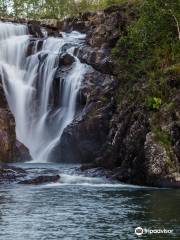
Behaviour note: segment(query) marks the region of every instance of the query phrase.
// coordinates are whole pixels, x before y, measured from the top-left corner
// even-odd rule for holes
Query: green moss
[[[165,111],[170,112],[174,110],[176,106],[177,105],[173,102],[169,102],[171,103],[166,103],[165,107],[164,105]]]
[[[179,75],[180,73],[180,63],[178,63],[173,65],[172,65],[164,69],[164,73],[167,74],[175,74]]]
[[[168,173],[176,172],[177,170],[177,169],[174,162],[171,160],[171,155],[167,160],[166,158],[165,166],[166,168]]]
[[[146,106],[147,107],[151,110],[159,110],[162,104],[162,102],[161,98],[155,97],[147,97],[145,104]]]
[[[155,135],[156,140],[162,144],[163,146],[167,147],[171,146],[171,139],[168,133],[164,131],[160,128],[155,128],[153,131]]]

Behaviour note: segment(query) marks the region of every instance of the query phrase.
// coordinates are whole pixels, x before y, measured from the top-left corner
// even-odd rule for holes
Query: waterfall
[[[74,119],[76,111],[76,99],[83,76],[86,71],[86,65],[83,64],[74,56],[75,61],[60,85],[61,88],[55,90],[61,92],[58,106],[52,109],[50,102],[53,82],[59,63],[58,59],[63,51],[63,46],[70,44],[71,47],[65,50],[73,56],[73,47],[83,36],[82,34],[75,32],[68,34],[63,33],[63,37],[59,38],[49,37],[42,40],[34,39],[33,53],[27,55],[32,37],[28,33],[28,29],[26,25],[7,23],[0,22],[0,74],[8,104],[15,118],[17,139],[25,145],[29,150],[34,161],[41,162],[51,161],[51,153],[60,140],[64,130]],[[40,50],[37,49],[40,42],[44,41]]]

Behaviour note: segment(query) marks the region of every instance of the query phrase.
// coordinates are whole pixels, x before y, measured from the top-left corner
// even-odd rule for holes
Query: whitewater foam
[[[80,61],[74,56],[75,61],[72,66],[72,68],[67,74],[61,86],[61,101],[56,109],[52,109],[50,102],[53,82],[58,66],[58,61],[64,45],[70,44],[72,48],[67,50],[69,54],[73,55],[73,45],[80,44],[85,35],[75,32],[68,34],[63,33],[63,38],[58,38],[50,37],[43,40],[42,49],[38,51],[38,44],[39,40],[36,40],[33,47],[33,53],[27,57],[28,48],[30,43],[30,36],[28,32],[27,26],[19,24],[5,23],[0,22],[0,76],[1,74],[4,89],[9,106],[15,118],[16,124],[16,131],[17,139],[25,145],[29,150],[34,162],[46,162],[51,160],[51,154],[53,150],[59,142],[65,128],[73,121],[76,111],[76,100],[83,76],[86,72],[86,65],[80,63]]]

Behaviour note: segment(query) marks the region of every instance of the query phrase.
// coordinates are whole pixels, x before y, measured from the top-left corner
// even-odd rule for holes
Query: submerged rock
[[[1,163],[0,168],[0,183],[2,183],[9,182],[7,183],[16,182],[19,178],[19,180],[25,177],[26,177],[27,173],[24,169],[16,167],[6,165],[2,165]]]
[[[40,169],[25,169],[10,165],[5,164],[1,164],[0,167],[0,183],[9,183],[28,184],[40,184],[53,182],[57,182],[60,178],[58,171],[49,169],[44,169],[46,170]]]
[[[60,178],[60,176],[58,175],[53,176],[49,175],[43,175],[45,176],[41,175],[43,176],[33,177],[35,178],[28,179],[18,182],[20,184],[40,184],[53,182],[57,182]]]

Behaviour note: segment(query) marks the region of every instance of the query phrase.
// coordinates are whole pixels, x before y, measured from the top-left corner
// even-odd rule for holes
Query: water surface
[[[63,239],[72,240],[101,239],[105,240],[114,239],[130,240],[137,239],[180,239],[180,226],[179,228],[180,221],[179,210],[180,194],[180,190],[143,188],[137,186],[125,185],[108,181],[103,178],[93,178],[81,176],[77,176],[76,167],[69,165],[45,164],[37,164],[22,164],[26,168],[33,168],[40,171],[44,168],[57,169],[62,176],[60,182],[35,186],[12,184],[0,185],[0,239],[5,240],[40,240]],[[165,228],[174,230],[174,235],[145,235],[142,237],[137,237],[134,233],[134,229],[139,226],[149,228]]]

